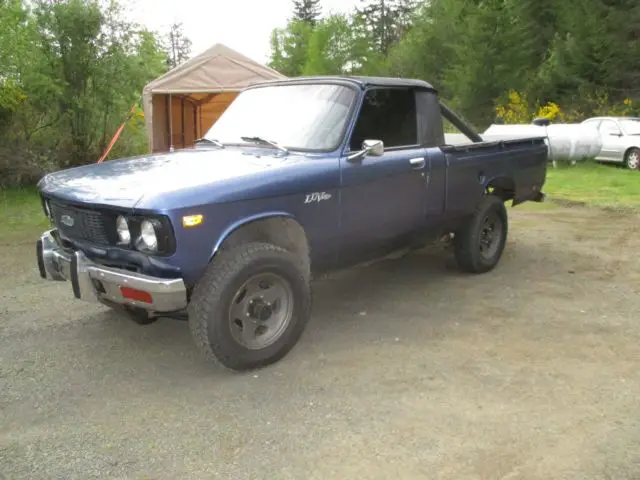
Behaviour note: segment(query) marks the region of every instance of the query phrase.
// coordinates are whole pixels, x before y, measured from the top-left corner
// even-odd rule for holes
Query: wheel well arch
[[[515,197],[516,186],[514,178],[507,176],[502,176],[498,177],[495,177],[485,183],[485,193],[495,195],[499,197],[504,201],[513,200]]]
[[[217,241],[211,255],[212,260],[219,251],[229,249],[242,244],[252,242],[263,242],[273,244],[300,256],[303,260],[307,271],[311,271],[310,247],[306,232],[300,223],[292,215],[282,212],[276,212],[249,217],[235,223],[226,229]]]

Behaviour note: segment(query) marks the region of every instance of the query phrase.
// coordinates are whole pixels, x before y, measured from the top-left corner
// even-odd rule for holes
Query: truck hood
[[[247,176],[264,175],[265,171],[281,168],[301,161],[303,157],[294,155],[278,156],[271,152],[265,155],[257,155],[253,152],[229,148],[225,149],[199,148],[170,153],[144,156],[110,161],[64,170],[49,174],[42,179],[38,186],[44,194],[71,201],[129,208],[133,208],[145,197],[190,189],[205,185],[220,184]]]

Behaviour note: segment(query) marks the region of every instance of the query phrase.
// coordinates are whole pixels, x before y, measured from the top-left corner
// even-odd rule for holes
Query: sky
[[[292,0],[129,0],[123,3],[128,10],[128,17],[152,30],[166,32],[173,22],[183,22],[183,30],[192,43],[192,57],[216,43],[221,43],[263,64],[268,61],[270,49],[270,38],[272,29],[285,26],[292,13]],[[360,0],[321,0],[323,14],[346,12],[351,11],[355,6],[360,4]]]

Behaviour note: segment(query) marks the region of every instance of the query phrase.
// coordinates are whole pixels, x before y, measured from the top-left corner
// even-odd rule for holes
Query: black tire
[[[500,260],[505,246],[508,232],[508,217],[504,203],[499,197],[492,195],[486,195],[473,216],[464,227],[454,234],[454,248],[456,259],[461,270],[470,273],[485,273],[493,269]],[[486,238],[485,230],[487,219],[496,223],[499,229],[495,236],[495,243],[491,244],[489,251],[483,251],[487,244],[481,241]]]
[[[634,170],[640,170],[640,149],[636,148],[631,148],[625,155],[625,164],[627,168]]]
[[[294,254],[277,246],[264,243],[248,243],[220,252],[209,266],[205,274],[194,289],[188,308],[190,329],[195,342],[207,358],[214,358],[230,370],[243,371],[263,367],[279,361],[294,347],[300,338],[310,317],[311,303],[311,293],[309,283],[309,274],[305,266],[305,261]],[[234,337],[232,322],[238,322],[230,315],[234,300],[245,283],[256,276],[265,274],[278,276],[288,282],[291,294],[291,308],[288,322],[273,342],[263,348],[248,348]]]

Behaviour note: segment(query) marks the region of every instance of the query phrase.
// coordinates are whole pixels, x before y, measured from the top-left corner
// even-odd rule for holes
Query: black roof
[[[422,80],[414,79],[390,77],[358,76],[310,76],[306,77],[293,77],[281,80],[272,80],[258,83],[254,86],[269,84],[277,84],[323,82],[355,84],[363,88],[367,86],[407,87],[415,87],[430,90],[435,92],[436,90],[432,85]]]

